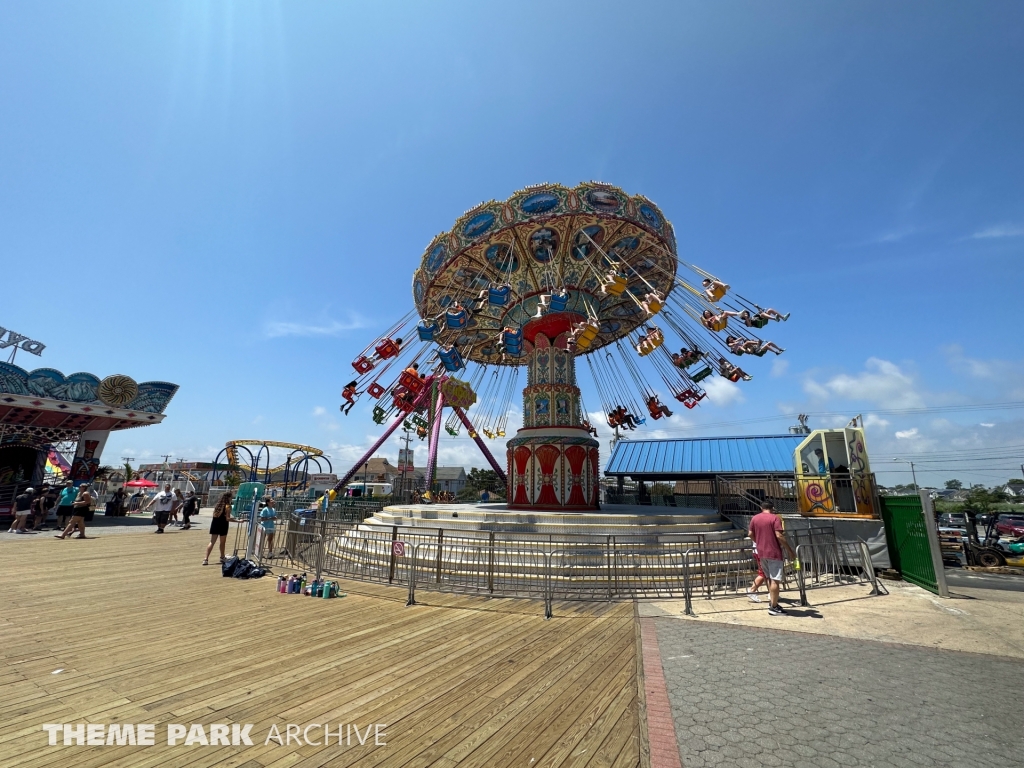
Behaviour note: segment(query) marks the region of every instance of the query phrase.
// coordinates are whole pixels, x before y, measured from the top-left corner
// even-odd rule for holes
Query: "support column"
[[[576,385],[574,352],[567,344],[569,320],[560,329],[553,318],[546,316],[539,323],[543,325],[543,331],[528,326],[524,328],[528,361],[528,381],[523,393],[523,428],[508,442],[510,509],[532,509],[584,511],[597,509],[597,452],[600,444],[583,428],[579,389]]]

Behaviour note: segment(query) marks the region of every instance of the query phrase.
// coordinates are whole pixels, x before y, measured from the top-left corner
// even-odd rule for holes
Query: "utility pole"
[[[405,501],[405,495],[406,475],[409,459],[409,446],[411,439],[409,422],[403,423],[403,430],[405,434],[404,438],[400,438],[405,441],[405,460],[402,464],[401,473],[401,488],[400,497],[403,504]]]
[[[132,478],[128,476],[128,468],[130,465],[130,463],[135,461],[135,457],[126,457],[122,456],[121,459],[124,466],[125,464],[125,483],[129,482]]]

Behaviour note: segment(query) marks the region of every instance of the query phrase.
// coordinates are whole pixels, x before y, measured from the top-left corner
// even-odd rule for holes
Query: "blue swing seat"
[[[443,347],[439,349],[438,354],[446,370],[450,372],[456,372],[465,366],[461,355],[457,348],[445,348]]]
[[[517,357],[522,353],[522,339],[523,341],[522,329],[513,332],[504,331],[502,335],[502,340],[506,354]]]
[[[565,311],[570,297],[567,291],[563,290],[562,292],[556,293],[550,295],[548,305],[550,312],[560,312]]]
[[[435,322],[428,326],[423,324],[417,326],[417,330],[420,340],[425,341],[433,341],[439,329],[438,324]]]
[[[509,285],[491,286],[488,291],[488,303],[495,306],[505,306],[509,300],[511,292],[511,288]]]
[[[451,329],[459,329],[464,328],[468,324],[469,316],[468,312],[464,309],[453,310],[446,310],[445,317],[447,327]]]

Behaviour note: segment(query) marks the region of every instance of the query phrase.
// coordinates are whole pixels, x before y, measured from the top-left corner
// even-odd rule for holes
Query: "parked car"
[[[938,526],[941,528],[966,530],[966,514],[961,512],[955,513],[948,512],[942,513],[938,516]]]
[[[1001,514],[996,524],[996,530],[1000,535],[1012,537],[1020,537],[1024,536],[1024,515],[1015,515]]]

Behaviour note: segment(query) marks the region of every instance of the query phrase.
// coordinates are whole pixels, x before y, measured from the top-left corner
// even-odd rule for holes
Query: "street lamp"
[[[367,493],[368,489],[368,460],[364,466],[364,487],[362,493],[363,497],[365,497],[369,494]]]
[[[914,465],[915,464],[911,461],[898,458],[893,458],[893,461],[896,462],[906,463],[910,465],[912,473],[914,487],[915,491],[919,491],[919,487],[916,480],[916,475]]]

